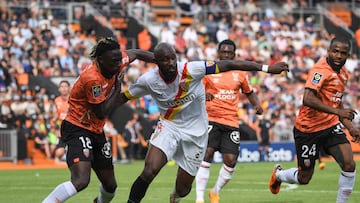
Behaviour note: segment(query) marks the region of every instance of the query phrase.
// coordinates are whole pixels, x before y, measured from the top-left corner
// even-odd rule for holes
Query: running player
[[[159,68],[149,71],[138,78],[137,82],[129,86],[129,89],[124,92],[118,101],[120,105],[131,99],[136,99],[142,96],[149,94],[154,98],[159,106],[161,114],[160,119],[156,128],[150,139],[150,146],[145,161],[144,169],[132,185],[128,200],[128,203],[137,203],[142,200],[150,184],[166,163],[170,160],[174,159],[179,167],[178,168],[175,186],[170,196],[170,203],[178,202],[190,192],[193,181],[202,160],[204,156],[208,138],[207,133],[208,124],[207,113],[205,107],[205,92],[202,83],[202,78],[207,74],[217,73],[232,70],[264,71],[278,74],[289,69],[287,64],[282,62],[269,66],[246,61],[222,60],[224,61],[207,61],[177,62],[175,51],[172,46],[166,43],[161,43],[156,46],[154,53],[156,62]]]
[[[354,142],[360,143],[360,131],[352,126],[351,120],[353,120],[356,113],[354,109],[344,108],[342,101],[346,84],[350,75],[343,66],[349,56],[351,48],[351,44],[349,40],[335,37],[331,41],[328,50],[327,57],[319,60],[309,72],[304,91],[303,104],[300,109],[293,131],[294,135],[298,166],[297,168],[291,168],[287,170],[283,170],[280,164],[275,165],[269,184],[270,191],[274,194],[278,194],[282,182],[297,184],[308,184],[313,176],[315,164],[318,158],[321,147],[336,160],[342,170],[339,177],[338,186],[338,192],[336,202],[341,203],[347,202],[353,189],[355,182],[355,163],[351,146],[344,133],[342,124],[349,130]]]
[[[196,203],[204,203],[204,194],[208,180],[210,176],[210,167],[215,151],[221,152],[224,164],[221,168],[216,183],[209,193],[210,203],[219,203],[219,194],[221,190],[231,179],[235,169],[239,153],[240,137],[238,119],[238,104],[240,100],[241,93],[245,94],[250,102],[254,107],[256,114],[262,114],[263,110],[261,107],[257,96],[249,84],[247,73],[235,70],[218,74],[206,75],[203,80],[207,99],[206,108],[208,114],[209,124],[208,128],[209,132],[209,138],[204,160],[203,160],[196,176]],[[219,60],[233,60],[235,57],[236,44],[232,41],[227,39],[219,43],[218,48],[218,56]]]
[[[46,197],[43,203],[52,203],[63,202],[73,196],[87,187],[90,181],[91,168],[94,170],[100,182],[100,193],[94,200],[94,202],[107,203],[113,199],[117,186],[114,174],[111,149],[111,145],[106,140],[103,130],[106,118],[114,107],[115,101],[120,93],[122,80],[117,76],[121,76],[121,70],[136,58],[147,61],[152,62],[154,58],[151,52],[134,49],[121,52],[118,42],[111,38],[101,38],[91,51],[90,56],[94,61],[77,79],[70,92],[68,113],[61,125],[61,133],[63,141],[68,147],[66,156],[66,160],[71,173],[71,180],[60,184]],[[114,87],[114,92],[110,92]]]

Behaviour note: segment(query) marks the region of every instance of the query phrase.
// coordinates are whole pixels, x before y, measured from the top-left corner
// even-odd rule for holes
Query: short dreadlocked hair
[[[114,38],[110,37],[105,37],[107,38],[102,38],[98,40],[97,44],[93,47],[89,55],[89,56],[91,59],[95,59],[96,57],[100,56],[106,52],[109,51],[117,49],[120,49],[120,45],[119,44]]]

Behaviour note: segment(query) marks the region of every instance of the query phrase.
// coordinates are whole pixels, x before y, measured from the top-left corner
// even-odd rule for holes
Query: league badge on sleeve
[[[317,72],[315,72],[312,79],[312,83],[317,84],[319,84],[322,77],[322,74],[321,74]]]
[[[92,86],[93,97],[95,98],[100,96],[101,94],[101,85],[95,85],[97,86]]]

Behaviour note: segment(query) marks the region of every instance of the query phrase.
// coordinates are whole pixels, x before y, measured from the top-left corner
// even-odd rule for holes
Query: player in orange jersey
[[[70,85],[69,81],[65,80],[61,80],[63,81],[60,81],[58,90],[60,94],[59,96],[55,98],[54,102],[56,107],[57,113],[55,117],[54,118],[55,122],[54,125],[61,125],[61,123],[65,118],[67,114],[69,106],[68,101],[68,100],[70,93]],[[55,162],[59,164],[61,160],[65,153],[65,145],[62,139],[61,140],[61,135],[62,134],[58,133],[59,140],[56,146],[55,153]]]
[[[331,41],[328,50],[327,57],[319,60],[309,72],[304,91],[303,104],[300,109],[293,131],[294,135],[298,164],[298,168],[291,168],[287,170],[283,170],[279,164],[275,165],[269,184],[270,191],[274,194],[278,193],[282,182],[297,184],[308,184],[310,181],[314,172],[315,162],[318,158],[321,147],[336,160],[342,170],[339,177],[337,198],[336,202],[341,203],[347,202],[353,189],[355,182],[355,163],[351,146],[343,130],[344,125],[353,137],[353,142],[360,143],[360,131],[352,126],[352,121],[356,113],[354,109],[344,107],[342,101],[346,84],[350,75],[343,66],[350,54],[351,44],[349,40],[335,37]]]
[[[239,153],[240,137],[238,119],[238,104],[240,99],[241,93],[245,94],[256,111],[256,114],[262,114],[263,110],[260,104],[257,96],[249,84],[247,73],[240,71],[230,71],[217,74],[207,75],[203,80],[207,99],[206,108],[208,115],[209,123],[208,127],[209,135],[208,143],[204,159],[203,160],[196,176],[196,203],[204,203],[204,194],[208,180],[210,176],[210,167],[215,151],[221,152],[224,163],[220,170],[215,186],[211,189],[209,194],[211,203],[215,203],[219,202],[219,194],[221,190],[230,180],[234,172]],[[218,58],[221,60],[233,60],[235,57],[236,44],[230,40],[224,40],[218,44]]]
[[[94,202],[108,203],[113,199],[117,186],[113,166],[111,149],[111,145],[106,140],[103,130],[106,118],[114,107],[115,103],[119,96],[121,89],[121,81],[122,69],[135,59],[141,59],[149,62],[153,62],[153,53],[141,50],[133,49],[121,52],[118,42],[111,38],[101,38],[91,51],[90,56],[94,62],[88,67],[84,71],[76,80],[71,90],[69,98],[69,107],[68,112],[61,125],[61,133],[63,141],[68,147],[66,156],[66,160],[71,173],[71,180],[60,184],[46,197],[43,203],[48,203],[63,202],[70,198],[88,186],[90,179],[91,169],[93,169],[101,183],[99,195],[95,198]]]

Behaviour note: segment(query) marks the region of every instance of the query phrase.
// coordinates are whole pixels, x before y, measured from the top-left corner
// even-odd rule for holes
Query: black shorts
[[[63,140],[62,137],[60,137],[58,142],[56,146],[56,149],[61,148],[65,148],[66,145]]]
[[[296,151],[298,163],[299,170],[305,171],[314,169],[315,165],[315,161],[319,158],[319,153],[323,148],[327,154],[328,153],[328,149],[333,146],[340,144],[349,143],[349,142],[340,124],[339,124],[332,127],[318,132],[310,133],[304,133],[300,131],[294,127],[293,131],[294,135]]]
[[[269,146],[270,145],[269,136],[270,135],[260,135],[261,137],[261,142],[259,142],[259,145],[262,146]]]
[[[112,155],[110,143],[106,139],[104,133],[100,134],[93,133],[89,131],[75,125],[65,120],[61,124],[61,131],[63,142],[68,146],[66,157],[67,163],[69,167],[81,161],[91,161],[93,170],[104,169],[113,169]]]
[[[214,122],[209,122],[209,132],[208,147],[211,147],[218,151],[222,153],[228,153],[238,155],[239,153],[240,137],[240,133],[238,128],[233,127],[224,125]]]

